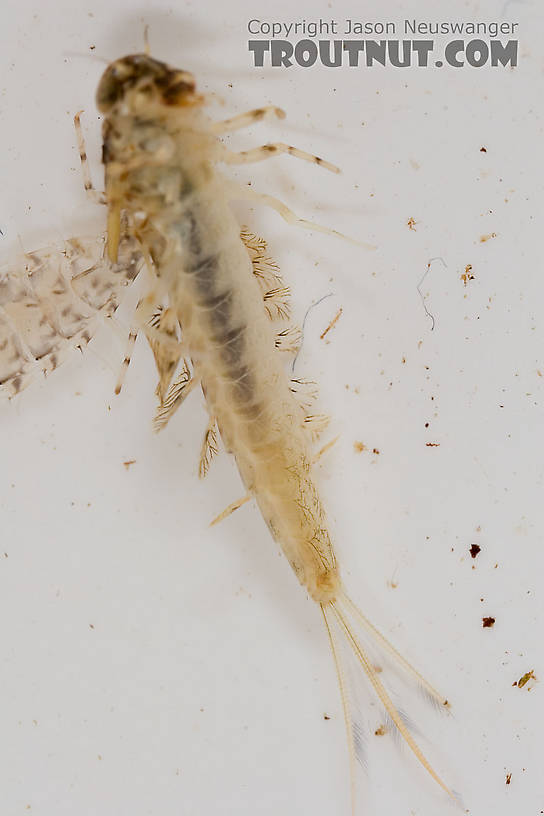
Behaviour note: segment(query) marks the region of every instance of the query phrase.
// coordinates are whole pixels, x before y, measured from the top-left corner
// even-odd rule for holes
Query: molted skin
[[[136,240],[124,233],[121,227],[117,262],[111,263],[106,260],[104,238],[71,238],[61,246],[50,246],[24,255],[0,267],[0,396],[14,397],[28,386],[39,374],[50,373],[60,366],[75,348],[83,349],[93,337],[103,317],[111,317],[119,305],[123,288],[137,277],[143,264],[143,258]]]

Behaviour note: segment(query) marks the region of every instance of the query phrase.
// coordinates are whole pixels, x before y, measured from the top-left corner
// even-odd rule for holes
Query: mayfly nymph
[[[279,200],[228,180],[215,168],[218,163],[232,165],[256,162],[285,152],[337,173],[339,169],[318,157],[282,143],[267,144],[244,152],[232,152],[220,138],[265,118],[284,117],[282,109],[267,106],[215,123],[205,112],[206,97],[198,92],[192,73],[174,69],[144,53],[118,59],[105,70],[97,90],[97,106],[103,117],[104,194],[97,194],[91,184],[78,116],[76,122],[86,189],[91,196],[107,206],[107,245],[95,268],[106,282],[133,279],[143,266],[149,283],[138,305],[130,345],[141,328],[153,351],[158,374],[156,428],[161,431],[196,385],[203,391],[210,419],[204,435],[199,473],[205,476],[220,439],[226,451],[233,455],[247,493],[217,518],[223,518],[250,498],[254,498],[275,542],[279,545],[300,583],[321,610],[336,665],[347,728],[352,771],[360,749],[356,718],[351,709],[342,654],[346,647],[366,675],[389,720],[433,779],[451,796],[451,792],[427,761],[394,703],[370,655],[367,642],[400,666],[432,700],[443,706],[448,704],[397,652],[359,610],[346,593],[314,478],[312,444],[326,424],[326,418],[311,413],[299,394],[301,382],[291,380],[285,365],[287,353],[296,351],[301,331],[287,323],[289,291],[267,252],[266,242],[238,224],[229,206],[233,199],[249,199],[272,207],[289,223],[337,235],[336,231],[302,220]],[[117,288],[107,282],[103,300],[93,309],[116,308]],[[10,318],[12,348],[22,349],[15,316]],[[10,291],[0,303],[4,310],[18,300]],[[17,364],[6,377],[16,392]],[[84,273],[75,280],[83,287]],[[44,294],[43,309],[50,307]]]

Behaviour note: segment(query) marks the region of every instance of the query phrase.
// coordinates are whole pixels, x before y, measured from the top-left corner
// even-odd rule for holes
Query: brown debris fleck
[[[483,145],[480,149],[480,152],[482,152],[486,153],[487,151],[487,150]]]
[[[323,716],[324,720],[329,720],[331,719],[329,715],[325,714]]]
[[[380,453],[379,449],[375,448],[373,448],[373,454],[377,455],[381,454]]]
[[[472,544],[470,548],[470,554],[473,559],[477,557],[481,550],[480,546],[476,544]]]
[[[343,308],[340,308],[335,316],[320,336],[320,339],[324,339],[324,338],[329,331],[333,328],[339,319],[343,312]]]
[[[506,776],[506,780],[505,784],[510,786],[512,775],[511,771],[509,774],[508,772]]]
[[[483,628],[489,628],[493,627],[496,621],[495,617],[487,616],[482,618],[482,622]]]
[[[384,725],[380,725],[374,732],[376,736],[382,736],[386,734],[387,733],[387,729]]]
[[[475,277],[472,273],[472,268],[473,268],[471,264],[467,264],[464,273],[459,277],[464,283],[465,288],[468,282],[475,279]]]
[[[360,453],[364,451],[366,447],[363,442],[359,441],[355,441],[353,446],[356,453]]]
[[[534,673],[534,669],[527,672],[518,680],[516,684],[518,688],[522,688],[531,680],[536,680]]]
[[[136,463],[136,460],[128,460],[124,462],[123,463],[123,464],[128,471],[129,467],[135,463]]]
[[[415,231],[416,231],[415,227],[417,222],[415,220],[413,217],[410,217],[407,221],[406,223],[410,230]]]
[[[482,243],[486,242],[491,239],[497,237],[497,233],[493,232],[492,233],[481,235],[479,240]]]
[[[427,442],[426,445],[426,447],[439,447],[440,445],[440,443]]]

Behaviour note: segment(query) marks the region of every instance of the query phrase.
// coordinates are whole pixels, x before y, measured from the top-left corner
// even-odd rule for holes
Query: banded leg
[[[266,106],[261,108],[251,110],[228,119],[213,124],[211,129],[214,134],[219,135],[236,131],[242,129],[265,119],[275,117],[279,119],[284,119],[286,115],[284,111],[280,108],[275,106]]]
[[[169,310],[165,310],[159,306],[152,306],[152,299],[145,298],[138,303],[135,311],[136,325],[130,330],[125,353],[115,388],[115,394],[118,395],[122,389],[139,331],[143,329],[154,356],[156,365],[159,375],[159,381],[156,392],[162,404],[164,393],[172,378],[173,374],[182,354],[180,341],[177,336],[177,324],[172,328],[172,316]]]
[[[95,189],[91,178],[88,159],[85,146],[85,142],[81,125],[80,118],[82,111],[79,111],[74,117],[74,123],[81,165],[85,191],[90,200],[95,203],[106,204],[105,194],[99,192]]]
[[[236,152],[232,152],[225,148],[221,151],[221,159],[224,163],[234,165],[241,164],[254,163],[268,159],[279,154],[287,154],[299,159],[318,165],[332,172],[337,174],[341,172],[339,168],[326,160],[290,145],[279,142],[260,146],[247,151]]]
[[[130,364],[133,351],[139,330],[134,328],[129,331],[125,353],[120,369],[114,392],[118,396],[121,390],[124,383],[127,371]]]

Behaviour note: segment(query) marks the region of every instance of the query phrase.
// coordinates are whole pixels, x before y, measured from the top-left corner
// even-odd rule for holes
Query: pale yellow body
[[[281,546],[297,576],[315,601],[323,604],[335,600],[339,586],[336,561],[314,483],[310,474],[312,457],[309,448],[311,435],[304,425],[304,413],[291,389],[282,355],[275,350],[273,326],[263,307],[263,293],[254,275],[246,247],[240,239],[240,228],[229,207],[228,185],[212,164],[220,155],[220,146],[210,129],[212,124],[199,107],[162,110],[162,115],[144,120],[121,109],[106,120],[106,196],[114,213],[123,213],[150,261],[156,283],[149,300],[166,299],[181,325],[183,353],[191,359],[195,380],[200,381],[211,415],[216,418],[225,448],[234,455],[245,486],[254,496],[275,539]]]
[[[138,241],[154,282],[139,311],[159,369],[160,416],[167,421],[194,383],[201,384],[212,420],[216,421],[226,450],[233,454],[246,488],[255,498],[273,536],[280,545],[301,584],[321,607],[337,666],[347,724],[352,766],[359,750],[358,727],[350,710],[337,638],[345,638],[393,723],[424,767],[449,794],[448,789],[427,762],[390,697],[362,643],[362,630],[406,670],[431,699],[445,701],[393,648],[352,603],[342,587],[331,541],[311,473],[312,457],[305,413],[293,392],[263,301],[263,296],[238,225],[231,212],[228,199],[239,195],[214,167],[219,161],[256,160],[271,152],[285,152],[323,164],[327,163],[286,145],[268,146],[233,155],[218,141],[216,133],[233,131],[241,117],[213,124],[202,111],[203,100],[195,91],[194,77],[143,55],[133,55],[112,63],[103,76],[96,98],[104,119],[105,196],[108,207],[108,251],[111,263],[116,261],[119,241],[125,230]],[[282,204],[266,196],[262,198],[290,220],[299,220]],[[181,376],[164,392],[182,355],[191,361],[183,363]],[[263,119],[265,108],[247,115]]]

